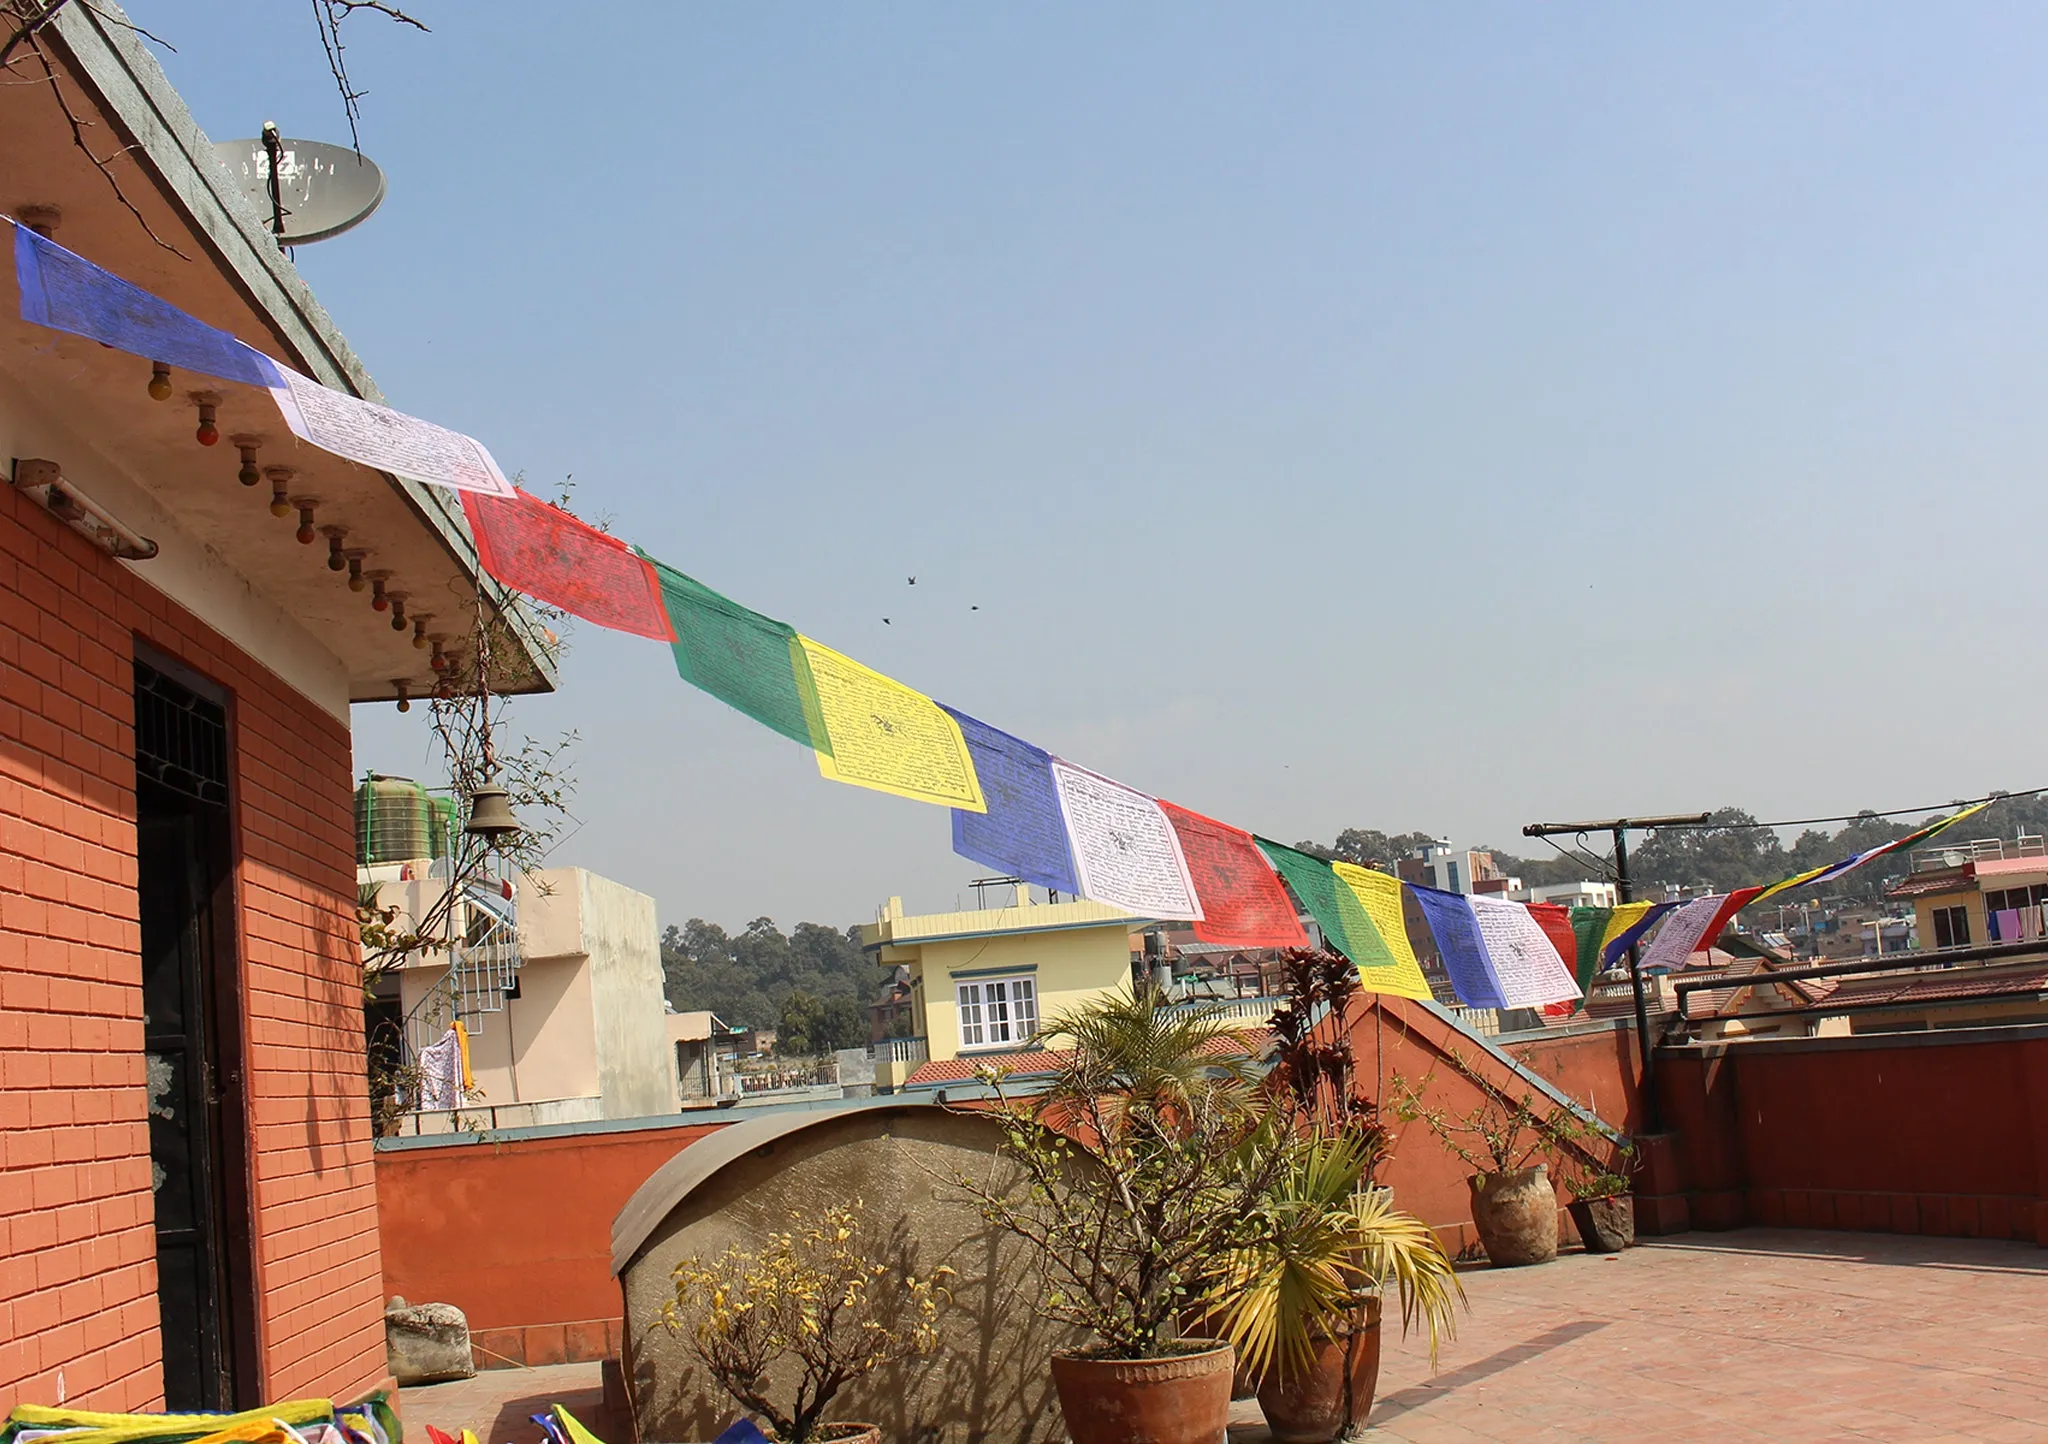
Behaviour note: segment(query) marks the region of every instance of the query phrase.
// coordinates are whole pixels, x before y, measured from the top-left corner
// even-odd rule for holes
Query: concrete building
[[[2009,839],[1983,839],[1921,849],[1911,853],[1911,872],[1887,891],[1889,899],[1911,902],[1915,916],[1915,933],[1921,948],[1945,949],[2043,940],[2043,906],[2048,903],[2048,840],[2024,835]]]
[[[459,1118],[496,1128],[665,1115],[679,1108],[676,1039],[666,1012],[654,899],[581,868],[564,867],[516,879],[510,964],[498,971],[475,961],[483,931],[473,913],[455,925],[473,944],[454,953],[420,952],[397,972],[397,1005],[406,1021],[407,1046],[416,1051],[460,1016],[469,1035],[475,1095],[455,1111],[408,1113],[400,1133],[450,1130]],[[405,907],[412,918],[426,916],[444,882],[382,881],[379,905]]]
[[[554,678],[532,618],[479,572],[456,497],[296,444],[265,391],[169,367],[153,394],[151,361],[21,320],[11,265],[0,302],[0,462],[52,462],[64,501],[0,484],[0,1111],[7,1225],[0,1229],[0,1412],[24,1402],[113,1411],[237,1407],[296,1396],[347,1397],[385,1379],[383,1300],[354,905],[351,706],[431,689],[430,656],[327,566],[325,544],[301,545],[262,489],[239,485],[236,435],[252,435],[260,464],[292,466],[290,487],[399,591],[448,616],[501,618],[494,690],[546,690]],[[142,40],[109,6],[55,7],[37,33],[54,80],[0,86],[0,215],[28,220],[54,242],[331,387],[376,398],[372,379],[226,172]],[[96,528],[87,506],[156,545],[152,557]],[[198,443],[203,403],[222,444]],[[132,215],[92,156],[119,175]]]
[[[708,1009],[668,1013],[664,1019],[667,1037],[673,1051],[681,1106],[686,1107],[713,1105],[738,1095],[739,1087],[736,1063],[748,1030],[726,1024]]]
[[[862,927],[862,944],[884,966],[908,968],[916,1035],[877,1042],[875,1084],[879,1092],[902,1086],[925,1065],[959,1063],[958,1076],[967,1076],[973,1061],[1031,1049],[1043,1020],[1108,993],[1131,988],[1131,932],[1147,922],[1098,902],[1083,900],[1033,904],[1028,888],[1020,885],[1010,907],[906,917],[901,898],[890,898],[876,923]]]
[[[1490,852],[1458,849],[1447,839],[1423,845],[1420,858],[1401,859],[1397,865],[1399,877],[1404,881],[1463,895],[1507,892],[1519,886],[1519,880],[1507,877],[1499,868]]]
[[[1578,881],[1566,883],[1517,887],[1509,895],[1512,900],[1527,903],[1549,903],[1572,907],[1612,908],[1619,905],[1619,889],[1615,883],[1602,881]]]

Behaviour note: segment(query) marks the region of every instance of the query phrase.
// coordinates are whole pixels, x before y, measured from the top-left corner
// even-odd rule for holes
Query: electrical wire
[[[1845,823],[1873,817],[1884,818],[1939,812],[1945,809],[1957,809],[1976,803],[2037,796],[2048,792],[2048,786],[2018,791],[1995,791],[1983,797],[1962,799],[1925,806],[1884,810],[1864,810],[1844,816],[1806,818],[1767,822],[1737,823],[1677,824],[1675,828],[1772,829],[1828,823]]]

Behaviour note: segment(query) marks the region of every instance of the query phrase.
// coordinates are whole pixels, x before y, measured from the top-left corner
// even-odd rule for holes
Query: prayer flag
[[[1386,966],[1359,965],[1361,985],[1368,991],[1427,1001],[1434,996],[1416,958],[1405,922],[1400,881],[1387,873],[1336,860],[1329,865],[1340,883],[1357,898],[1391,962]]]
[[[1583,995],[1588,990],[1601,968],[1602,945],[1616,909],[1580,906],[1570,909],[1570,921],[1574,936],[1574,977]]]
[[[1488,954],[1471,899],[1465,896],[1419,885],[1410,885],[1431,929],[1439,953],[1461,1005],[1477,1008],[1500,1008],[1511,1006],[1503,995],[1501,981]]]
[[[150,292],[120,278],[20,224],[15,225],[15,262],[23,320],[78,335],[143,358],[213,377],[268,389],[280,383],[275,363],[234,336],[202,322]]]
[[[391,474],[464,491],[510,497],[515,491],[486,446],[472,437],[323,384],[279,364],[270,391],[288,428],[300,439],[333,454]]]
[[[1358,895],[1338,877],[1330,863],[1260,836],[1254,840],[1279,874],[1316,921],[1327,946],[1343,954],[1361,969],[1362,980],[1368,969],[1384,973],[1397,967],[1397,962]]]
[[[660,585],[649,563],[624,543],[593,528],[562,509],[516,488],[510,500],[464,492],[460,499],[473,531],[482,568],[502,583],[578,617],[612,629],[671,643],[676,639],[662,604]]]
[[[1642,970],[1666,972],[1683,967],[1690,954],[1704,944],[1703,940],[1708,928],[1720,915],[1730,896],[1715,894],[1691,900],[1678,907],[1659,929],[1641,960]]]
[[[1637,944],[1658,921],[1677,907],[1676,903],[1665,901],[1653,903],[1633,902],[1619,905],[1609,920],[1601,943],[1599,959],[1602,968],[1615,966],[1631,946]]]
[[[1159,804],[1177,837],[1202,915],[1193,928],[1196,937],[1205,943],[1243,947],[1305,947],[1309,939],[1284,888],[1249,833],[1161,800]]]
[[[956,808],[952,812],[953,848],[959,855],[1050,890],[1081,896],[1063,815],[1052,775],[1050,754],[954,708],[939,703],[960,727],[984,795],[985,813]]]
[[[1526,904],[1493,897],[1475,896],[1468,898],[1505,1007],[1538,1007],[1579,997],[1580,992],[1556,947]]]
[[[1199,920],[1204,916],[1176,833],[1155,798],[1055,757],[1050,765],[1083,895],[1149,918]]]
[[[768,728],[807,747],[829,747],[828,740],[813,733],[804,696],[809,676],[792,627],[742,606],[680,572],[648,557],[655,570],[674,640],[674,659],[682,678]]]
[[[1573,975],[1579,996],[1546,1005],[1543,1011],[1548,1016],[1568,1016],[1583,1006],[1586,985],[1577,981],[1577,966],[1579,942],[1572,915],[1574,910],[1556,903],[1528,903],[1528,910]]]
[[[800,633],[797,638],[811,683],[802,690],[814,738],[824,739],[817,747],[818,769],[826,778],[915,800],[978,812],[987,810],[960,726],[930,698]]]

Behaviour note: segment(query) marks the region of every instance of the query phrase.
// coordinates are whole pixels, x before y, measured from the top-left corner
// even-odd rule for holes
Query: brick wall
[[[132,721],[132,648],[136,636],[228,689],[235,765],[236,879],[263,1394],[343,1396],[384,1376],[376,1205],[362,1051],[361,996],[352,920],[354,886],[349,732],[338,722],[142,581],[147,565],[130,571],[0,486],[0,1199],[0,1408],[60,1400],[116,1411],[152,1407],[162,1399],[141,1020]]]

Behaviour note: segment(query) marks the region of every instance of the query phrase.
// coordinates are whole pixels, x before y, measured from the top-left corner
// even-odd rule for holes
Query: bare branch
[[[105,22],[122,27],[176,54],[178,48],[162,37],[137,24],[123,15],[105,10],[87,0],[78,0],[84,7]]]
[[[354,88],[348,74],[340,25],[351,15],[361,10],[367,10],[425,33],[432,33],[423,22],[383,0],[310,0],[325,53],[350,126],[352,147],[361,155],[359,123],[361,117],[360,102],[368,93]]]
[[[17,47],[32,40],[35,34],[53,21],[57,14],[70,0],[49,0],[38,6],[31,0],[7,0],[6,4],[0,4],[0,12],[14,19],[17,23],[15,29],[0,46],[0,66],[5,66]]]
[[[143,214],[128,196],[111,168],[111,162],[134,147],[122,147],[104,159],[96,155],[88,143],[84,131],[89,124],[75,112],[64,94],[55,69],[39,39],[31,32],[27,37],[27,43],[37,58],[71,129],[75,143],[107,181],[114,194],[156,245],[189,262],[192,258],[157,234]]]

